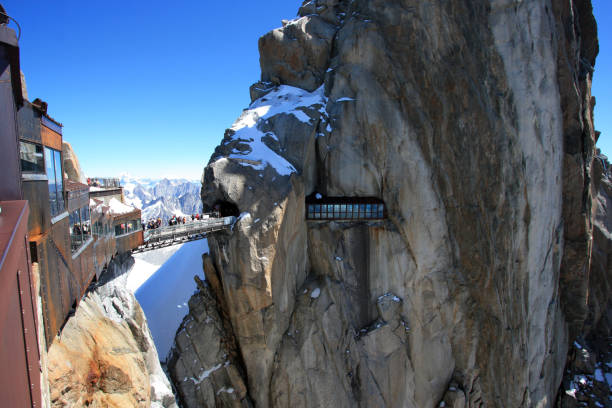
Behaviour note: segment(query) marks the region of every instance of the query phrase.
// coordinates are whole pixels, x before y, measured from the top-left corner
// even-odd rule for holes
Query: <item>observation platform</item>
[[[368,221],[381,220],[387,218],[387,209],[385,204],[381,199],[374,197],[325,197],[316,193],[306,197],[306,221]]]

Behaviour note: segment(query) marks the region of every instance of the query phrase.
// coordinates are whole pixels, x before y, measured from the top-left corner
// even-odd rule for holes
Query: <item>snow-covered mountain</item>
[[[173,215],[182,216],[191,216],[191,214],[202,213],[202,205],[200,197],[200,182],[196,182],[184,179],[164,179],[160,180],[154,179],[139,179],[128,176],[121,176],[121,184],[124,188],[124,196],[126,203],[134,206],[142,210],[142,218],[146,221],[152,219],[161,218],[165,224]]]

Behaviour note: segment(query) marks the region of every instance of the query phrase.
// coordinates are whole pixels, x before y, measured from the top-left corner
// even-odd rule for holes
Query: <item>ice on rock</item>
[[[266,136],[278,141],[278,136],[270,132],[263,133],[258,127],[270,118],[280,114],[292,115],[298,120],[304,123],[311,124],[313,119],[304,111],[308,108],[319,109],[327,103],[323,86],[312,92],[286,85],[281,85],[263,97],[256,100],[243,113],[230,129],[234,132],[232,139],[248,146],[247,149],[234,150],[229,154],[230,158],[241,160],[240,165],[248,166],[261,171],[270,165],[280,176],[287,176],[296,171],[295,167],[283,157],[267,146],[262,139]]]

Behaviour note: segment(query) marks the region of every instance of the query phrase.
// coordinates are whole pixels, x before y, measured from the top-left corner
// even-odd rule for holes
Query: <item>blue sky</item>
[[[199,179],[203,168],[224,132],[250,103],[248,87],[260,78],[257,41],[260,36],[296,15],[301,0],[280,0],[217,2],[180,0],[173,4],[157,0],[141,1],[109,0],[104,2],[67,0],[46,1],[30,0],[0,0],[6,9],[21,25],[21,65],[26,77],[30,101],[37,97],[49,102],[49,114],[64,124],[64,139],[72,144],[87,176],[111,176],[127,173],[138,177]],[[594,0],[593,4],[599,24],[600,53],[597,60],[592,94],[596,96],[595,127],[603,133],[598,144],[608,156],[612,154],[612,26],[601,22],[612,17],[612,0]]]
[[[600,138],[596,145],[612,160],[612,27],[611,23],[612,13],[612,1],[608,0],[592,0],[594,12],[598,25],[599,54],[596,60],[595,71],[593,78],[592,90],[592,94],[596,99],[596,104],[594,112],[594,120],[595,128],[601,132]]]

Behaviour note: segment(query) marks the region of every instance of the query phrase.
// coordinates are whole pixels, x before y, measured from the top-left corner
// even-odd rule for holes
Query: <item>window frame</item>
[[[22,174],[38,174],[42,175],[46,174],[45,160],[44,147],[42,144],[31,142],[32,141],[19,140],[19,149],[20,167]],[[22,154],[23,151],[21,147],[26,145],[32,145],[35,149],[34,156],[40,154],[41,162],[41,168],[38,170],[24,170]],[[40,148],[41,152],[39,154],[36,150]]]

